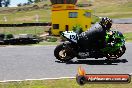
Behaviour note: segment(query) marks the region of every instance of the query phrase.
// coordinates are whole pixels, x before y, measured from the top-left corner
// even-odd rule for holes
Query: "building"
[[[74,26],[78,25],[82,27],[83,31],[87,30],[91,25],[91,10],[85,9],[78,9],[75,4],[76,4],[77,0],[51,0],[52,6],[52,26],[51,31],[53,35],[60,35],[61,32],[66,31],[71,31],[73,27]]]

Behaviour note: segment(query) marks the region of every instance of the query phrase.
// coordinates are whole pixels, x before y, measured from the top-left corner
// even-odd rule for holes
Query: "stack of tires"
[[[0,45],[4,45],[4,42],[5,34],[0,34]]]
[[[27,37],[26,39],[26,37],[24,38],[18,37],[20,38],[13,38],[15,37],[11,34],[6,34],[8,35],[2,34],[0,34],[0,45],[17,45],[30,44],[35,44],[39,43],[39,39],[34,37],[32,38]]]

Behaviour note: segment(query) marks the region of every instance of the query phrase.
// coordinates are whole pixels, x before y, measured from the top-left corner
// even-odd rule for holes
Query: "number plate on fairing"
[[[76,33],[72,31],[66,31],[62,33],[64,37],[65,37],[73,42],[77,43],[78,37],[77,33]]]

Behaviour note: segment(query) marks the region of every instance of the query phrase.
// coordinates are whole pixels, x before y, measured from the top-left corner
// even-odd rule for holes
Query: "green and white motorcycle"
[[[106,57],[108,61],[109,60],[115,60],[122,56],[125,52],[126,50],[125,43],[125,39],[122,33],[118,31],[115,31],[111,30],[105,31],[101,28],[99,28],[100,25],[98,23],[93,26],[87,31],[87,35],[86,33],[80,33],[85,37],[79,36],[81,35],[77,33],[72,31],[66,31],[61,34],[63,37],[67,39],[67,41],[57,46],[54,51],[54,55],[56,58],[57,59],[61,61],[66,62],[76,57],[79,59],[94,58],[96,59]]]

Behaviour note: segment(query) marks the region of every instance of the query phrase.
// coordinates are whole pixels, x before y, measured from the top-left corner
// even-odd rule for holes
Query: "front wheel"
[[[116,52],[109,54],[107,54],[106,58],[109,59],[116,59],[120,57],[125,53],[126,49],[125,45],[121,46]]]
[[[68,45],[61,44],[57,46],[54,51],[54,55],[56,58],[57,59],[64,62],[68,61],[74,58],[73,49],[69,46],[71,45],[66,44]]]

